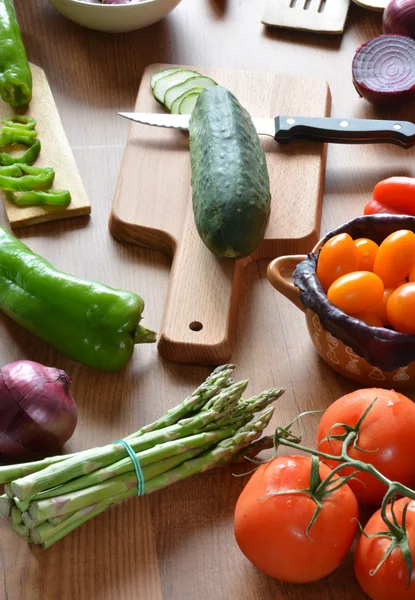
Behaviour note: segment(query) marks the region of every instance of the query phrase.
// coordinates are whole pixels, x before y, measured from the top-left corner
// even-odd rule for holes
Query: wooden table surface
[[[92,206],[92,215],[23,229],[17,235],[60,269],[140,293],[146,301],[144,324],[156,330],[160,327],[169,276],[170,258],[158,252],[120,244],[109,235],[108,220],[129,124],[117,116],[117,110],[132,110],[143,69],[152,62],[189,64],[320,76],[328,81],[333,95],[332,115],[342,117],[390,117],[393,113],[377,111],[357,96],[351,81],[351,63],[356,46],[381,32],[381,16],[352,4],[344,36],[322,36],[285,30],[268,30],[260,23],[265,0],[185,0],[163,21],[146,29],[123,35],[98,33],[81,28],[60,16],[46,0],[16,0],[16,8],[30,61],[45,69]],[[198,476],[148,497],[132,499],[96,518],[45,552],[18,539],[6,521],[0,523],[0,600],[277,600],[365,599],[354,578],[350,556],[334,574],[316,583],[300,586],[284,584],[263,576],[241,554],[233,537],[233,509],[246,478],[235,478],[230,467]],[[123,437],[179,402],[206,377],[210,369],[167,363],[160,358],[155,345],[138,348],[124,373],[102,374],[64,358],[0,314],[0,364],[26,358],[63,368],[73,377],[72,390],[79,409],[79,423],[66,451],[80,450]],[[273,423],[288,421],[302,410],[325,407],[355,386],[331,370],[317,355],[308,337],[303,314],[268,284],[265,261],[251,264],[244,272],[233,362],[237,364],[237,378],[250,378],[249,393],[275,386],[285,386]],[[361,214],[376,182],[393,174],[414,174],[413,154],[390,146],[331,146],[328,151],[322,231]],[[306,441],[312,445],[318,417],[306,425]],[[415,119],[409,108],[395,113],[393,118]],[[6,216],[1,211],[0,224],[8,228]]]

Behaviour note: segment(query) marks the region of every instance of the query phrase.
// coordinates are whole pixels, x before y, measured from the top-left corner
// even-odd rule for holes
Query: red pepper
[[[383,213],[415,215],[415,178],[405,177],[401,177],[392,177],[379,182],[374,188],[372,200],[367,203],[364,208],[364,215]]]

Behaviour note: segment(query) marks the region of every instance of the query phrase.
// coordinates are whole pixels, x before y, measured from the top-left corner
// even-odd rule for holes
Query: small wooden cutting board
[[[32,101],[26,110],[13,109],[7,104],[0,100],[0,120],[7,116],[18,113],[32,116],[37,122],[36,128],[41,145],[40,154],[33,166],[40,167],[53,167],[56,173],[53,188],[69,190],[72,198],[70,204],[66,207],[36,206],[18,207],[8,200],[4,192],[1,192],[7,217],[12,228],[17,228],[69,217],[84,215],[91,213],[91,206],[88,198],[76,163],[66,135],[44,71],[36,65],[30,64],[33,82],[33,90]]]
[[[116,190],[109,224],[112,234],[120,240],[162,250],[174,257],[165,309],[159,337],[158,348],[162,356],[172,361],[211,365],[223,363],[230,358],[236,321],[241,269],[253,258],[270,259],[282,254],[297,254],[309,251],[318,240],[325,167],[325,149],[322,143],[300,142],[280,146],[270,137],[260,137],[266,155],[272,198],[271,215],[264,240],[253,256],[243,260],[217,259],[200,240],[194,223],[191,196],[191,175],[188,136],[187,132],[132,123],[130,129]],[[274,117],[278,115],[328,116],[330,109],[330,93],[326,81],[314,78],[294,77],[264,72],[237,71],[189,67],[209,76],[232,92],[254,117]],[[135,108],[136,112],[164,112],[163,108],[151,97],[150,76],[158,70],[172,66],[156,64],[147,68],[143,76]]]

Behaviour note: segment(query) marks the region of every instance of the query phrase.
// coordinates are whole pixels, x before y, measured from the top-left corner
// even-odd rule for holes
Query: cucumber
[[[162,104],[164,104],[164,100],[166,91],[171,87],[183,82],[191,77],[201,76],[198,72],[190,70],[184,69],[180,69],[172,73],[164,76],[156,80],[153,91],[153,94],[156,100]]]
[[[198,98],[190,119],[189,127],[190,151],[192,175],[192,198],[195,223],[200,236],[205,245],[218,257],[242,258],[251,254],[259,245],[263,239],[270,212],[270,197],[269,178],[266,163],[265,154],[260,145],[259,139],[250,115],[240,104],[231,92],[220,86],[214,86],[202,92]]]
[[[175,68],[170,68],[164,69],[153,74],[150,80],[150,85],[153,90],[157,80],[164,76],[169,75],[181,69],[177,67]]]
[[[191,77],[183,82],[168,88],[165,94],[164,99],[164,104],[168,110],[171,110],[171,107],[175,99],[182,95],[186,91],[190,90],[191,88],[198,87],[202,87],[206,89],[213,86],[218,85],[211,78],[200,75],[195,77]]]
[[[187,114],[191,115],[196,104],[198,98],[201,92],[196,92],[192,90],[186,94],[182,101],[180,102],[179,109],[179,114]]]
[[[181,114],[180,111],[180,105],[183,100],[188,96],[192,94],[196,95],[196,100],[198,96],[205,88],[200,87],[196,87],[189,90],[188,90],[182,94],[177,98],[173,102],[170,110],[172,114]],[[184,114],[191,114],[189,113],[181,113]]]

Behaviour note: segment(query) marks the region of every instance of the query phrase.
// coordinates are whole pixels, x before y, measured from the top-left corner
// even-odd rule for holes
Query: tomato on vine
[[[415,600],[415,569],[406,563],[402,549],[398,544],[400,536],[405,548],[406,543],[411,562],[415,565],[415,501],[406,498],[402,498],[394,502],[393,511],[398,525],[402,526],[403,516],[406,533],[402,535],[397,526],[397,535],[395,539],[390,535],[377,535],[373,537],[369,537],[383,532],[387,534],[388,530],[379,509],[370,519],[364,529],[364,533],[360,536],[354,555],[354,571],[359,584],[367,595],[373,600]],[[393,520],[390,504],[386,511],[386,515],[389,520]],[[404,516],[405,506],[407,506],[406,513]],[[408,566],[410,566],[410,571],[408,574]]]
[[[319,451],[332,455],[340,455],[344,438],[348,430],[338,424],[344,424],[348,429],[353,428],[357,429],[354,441],[348,448],[348,457],[373,465],[379,472],[389,479],[409,486],[415,483],[415,404],[407,397],[392,390],[369,388],[355,391],[343,396],[329,406],[323,415],[318,426],[317,439]],[[386,486],[371,474],[359,470],[348,483],[358,501],[365,504],[380,504],[387,490]],[[324,462],[333,468],[339,465],[338,461],[323,458]],[[349,474],[356,468],[346,466],[340,473]],[[366,416],[361,420],[371,404],[372,405]],[[360,421],[360,427],[356,427]]]
[[[331,469],[316,458],[295,455],[277,457],[259,467],[244,488],[237,501],[234,518],[234,531],[237,543],[244,554],[258,569],[270,576],[283,581],[299,583],[310,582],[326,576],[340,565],[350,548],[356,532],[358,513],[358,502],[347,484],[334,473],[330,485],[325,486],[324,479],[332,473]],[[321,507],[317,514],[318,502]]]

